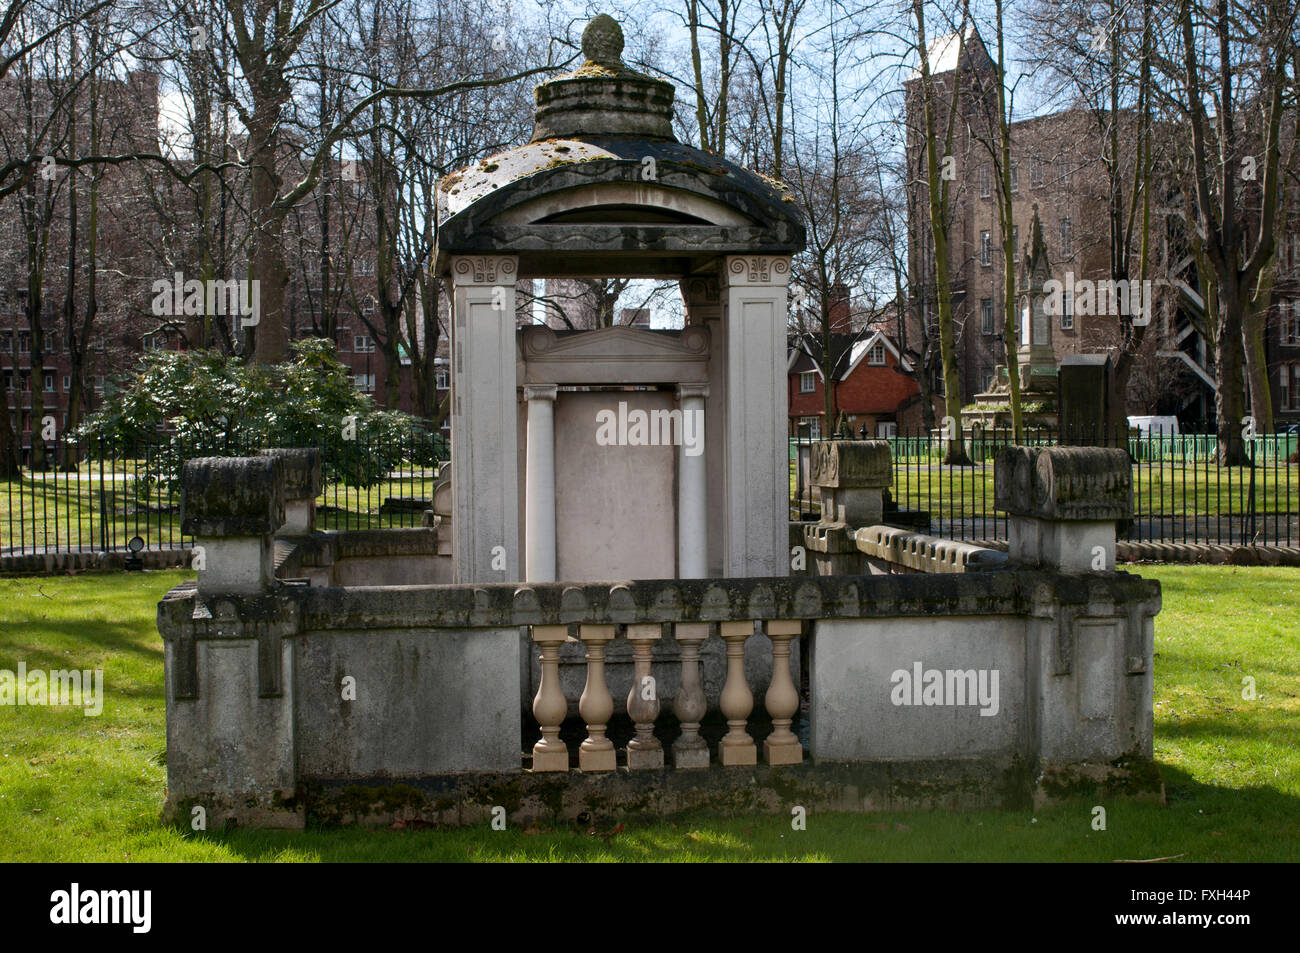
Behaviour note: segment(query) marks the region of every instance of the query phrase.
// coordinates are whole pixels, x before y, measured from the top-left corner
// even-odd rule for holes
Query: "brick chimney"
[[[831,285],[829,292],[830,305],[829,309],[831,329],[833,333],[849,333],[851,329],[851,305],[849,289],[843,282],[836,282]]]

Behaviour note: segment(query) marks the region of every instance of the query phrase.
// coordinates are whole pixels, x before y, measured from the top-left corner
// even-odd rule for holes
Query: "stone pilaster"
[[[788,574],[788,461],[786,355],[787,286],[790,274],[790,259],[785,256],[728,256],[723,263],[722,273],[726,366],[726,438],[724,475],[725,496],[724,569],[729,576],[775,576]]]
[[[521,577],[518,524],[517,397],[515,374],[516,280],[519,260],[513,255],[456,256],[450,261],[454,303],[451,336],[452,386],[451,428],[452,432],[453,559],[456,583],[516,581]]]
[[[554,412],[558,389],[556,385],[534,385],[524,385],[527,420],[526,474],[525,497],[526,548],[525,579],[531,582],[552,582],[556,580],[556,500]]]

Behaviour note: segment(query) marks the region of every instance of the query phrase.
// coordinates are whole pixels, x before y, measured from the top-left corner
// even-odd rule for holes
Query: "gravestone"
[[[1073,354],[1065,357],[1061,362],[1058,375],[1059,391],[1060,443],[1064,445],[1087,446],[1114,446],[1119,433],[1115,433],[1111,421],[1110,397],[1113,366],[1107,354]]]

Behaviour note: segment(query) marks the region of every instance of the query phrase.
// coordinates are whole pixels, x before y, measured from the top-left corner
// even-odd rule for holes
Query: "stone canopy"
[[[518,277],[608,276],[685,278],[710,271],[721,256],[732,254],[788,255],[803,250],[806,230],[792,197],[781,183],[676,140],[671,127],[673,85],[627,68],[621,61],[622,31],[611,17],[597,16],[582,36],[586,62],[580,69],[537,86],[534,135],[529,143],[489,157],[443,178],[438,191],[438,271],[446,273],[451,255],[518,254]]]

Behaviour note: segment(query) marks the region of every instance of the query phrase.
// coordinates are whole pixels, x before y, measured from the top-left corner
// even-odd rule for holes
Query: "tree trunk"
[[[1218,387],[1216,398],[1216,431],[1218,435],[1218,461],[1221,466],[1250,466],[1242,433],[1245,406],[1243,388],[1244,356],[1241,300],[1238,295],[1231,295],[1222,301],[1219,332],[1216,343],[1216,380]]]
[[[276,205],[281,179],[276,167],[279,139],[276,129],[279,109],[271,118],[262,117],[250,133],[255,149],[250,171],[250,217],[253,229],[253,243],[250,278],[259,281],[260,314],[258,323],[250,329],[253,340],[252,356],[260,364],[282,363],[288,351],[284,320],[285,291],[288,277],[283,248],[283,217]],[[226,320],[241,323],[239,317],[227,316]],[[246,345],[245,356],[250,354]]]
[[[1265,343],[1265,332],[1272,295],[1275,264],[1270,264],[1261,275],[1258,287],[1247,308],[1244,325],[1245,341],[1244,356],[1249,387],[1250,411],[1254,424],[1254,431],[1258,433],[1272,433],[1274,429],[1273,412]]]
[[[21,475],[17,436],[11,423],[7,389],[0,385],[0,478],[15,479]]]
[[[940,350],[944,384],[945,417],[942,438],[946,442],[943,465],[973,466],[965,450],[961,416],[962,399],[959,374],[956,361],[951,279],[951,262],[947,236],[948,192],[946,179],[942,181],[936,129],[936,99],[929,69],[923,0],[914,0],[913,11],[916,18],[925,126],[926,171],[929,199],[929,221],[934,254]],[[953,93],[947,117],[947,133],[945,137],[945,156],[950,155],[957,109],[960,102],[960,66],[964,51],[964,39],[958,57],[959,68],[953,71]],[[968,12],[963,5],[963,17],[958,36],[963,38]]]

